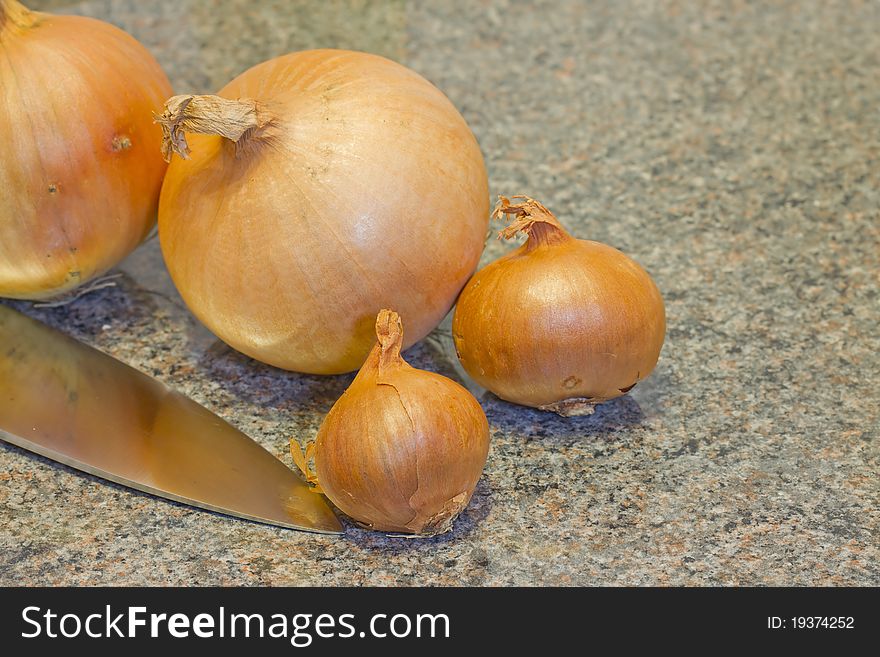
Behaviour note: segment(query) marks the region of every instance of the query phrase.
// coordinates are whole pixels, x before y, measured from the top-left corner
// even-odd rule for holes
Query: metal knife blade
[[[198,404],[151,377],[6,306],[0,305],[0,439],[77,469],[120,484],[186,504],[263,523],[322,533],[341,533],[341,524],[322,497],[311,492],[305,482],[293,471],[242,432]]]

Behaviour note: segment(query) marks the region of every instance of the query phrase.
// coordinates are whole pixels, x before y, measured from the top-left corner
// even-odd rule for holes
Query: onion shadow
[[[100,344],[106,336],[108,325],[117,328],[124,325],[126,331],[125,338],[138,340],[141,332],[149,331],[155,314],[159,306],[155,298],[145,292],[129,274],[117,269],[92,281],[64,296],[40,301],[26,300],[0,299],[1,303],[31,318],[41,322],[73,338],[91,345]],[[117,332],[110,334],[113,342],[121,340]]]
[[[215,337],[213,341],[200,355],[195,368],[205,379],[215,383],[237,400],[271,410],[300,414],[304,412],[319,414],[323,417],[353,381],[355,373],[339,375],[311,375],[284,370],[256,360],[237,351]]]
[[[632,395],[628,394],[597,405],[592,415],[576,417],[563,417],[551,412],[538,410],[504,401],[490,392],[486,392],[480,400],[483,406],[492,429],[525,439],[538,439],[549,444],[596,439],[611,442],[620,440],[619,434],[641,425],[645,421],[645,416],[638,402]]]

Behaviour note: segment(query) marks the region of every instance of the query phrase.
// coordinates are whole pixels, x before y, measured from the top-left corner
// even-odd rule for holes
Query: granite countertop
[[[451,533],[428,540],[402,540],[348,526],[344,536],[322,536],[255,524],[178,505],[101,481],[3,443],[0,447],[0,584],[486,585],[853,585],[880,585],[878,439],[880,221],[880,4],[859,2],[804,3],[555,1],[370,2],[343,0],[292,3],[194,0],[148,3],[138,1],[32,2],[31,7],[99,16],[128,30],[153,51],[179,92],[212,92],[252,64],[288,51],[320,46],[376,51],[410,66],[444,89],[474,129],[486,156],[492,194],[528,193],[549,205],[577,236],[615,245],[645,265],[666,297],[667,340],[657,370],[631,394],[601,406],[593,416],[568,420],[506,403],[487,393],[480,397],[492,430],[488,464],[471,504]],[[287,438],[309,439],[352,376],[322,378],[279,371],[237,354],[213,337],[187,312],[166,273],[154,239],[122,263],[118,283],[62,308],[41,309],[16,301],[14,306],[170,384],[240,428],[290,465]],[[441,341],[424,341],[406,354],[414,365],[461,377]],[[483,262],[513,247],[492,241]]]

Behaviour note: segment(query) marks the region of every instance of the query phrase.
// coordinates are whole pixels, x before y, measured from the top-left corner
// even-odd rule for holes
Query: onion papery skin
[[[322,424],[315,442],[315,472],[323,492],[340,510],[371,529],[428,536],[447,531],[455,518],[468,504],[486,463],[489,445],[488,422],[480,404],[465,388],[443,376],[411,367],[399,355],[399,344],[384,354],[382,345],[377,343],[351,385],[335,404]]]
[[[224,99],[248,99],[266,126],[246,132],[237,143],[215,134],[189,134],[189,159],[173,157],[161,195],[158,234],[169,272],[188,307],[210,330],[236,350],[277,367],[306,373],[333,374],[353,371],[363,363],[374,340],[372,329],[376,313],[383,307],[396,307],[407,327],[407,347],[426,335],[442,320],[478,264],[488,225],[488,184],[480,148],[463,118],[440,90],[406,67],[375,55],[339,50],[312,50],[281,56],[246,71],[217,94]]]
[[[16,2],[0,0],[0,195],[0,297],[42,299],[59,296],[115,266],[147,236],[155,224],[159,192],[167,166],[159,151],[163,133],[152,118],[172,89],[167,77],[148,51],[132,37],[112,25],[89,18],[30,12]]]
[[[575,239],[561,228],[541,226],[542,235],[532,234],[526,243],[480,270],[467,285],[458,300],[453,321],[453,340],[462,366],[475,381],[506,401],[568,415],[590,414],[595,404],[626,394],[636,383],[648,376],[657,363],[665,335],[665,312],[662,297],[654,281],[640,265],[618,250],[598,242]]]

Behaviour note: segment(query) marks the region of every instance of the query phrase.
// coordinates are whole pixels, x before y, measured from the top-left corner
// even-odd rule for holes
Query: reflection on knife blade
[[[0,438],[67,465],[133,488],[213,511],[280,526],[325,533],[339,533],[342,526],[322,497],[311,492],[303,479],[258,444],[214,414],[170,388],[111,357],[66,336],[5,306],[0,305]]]

